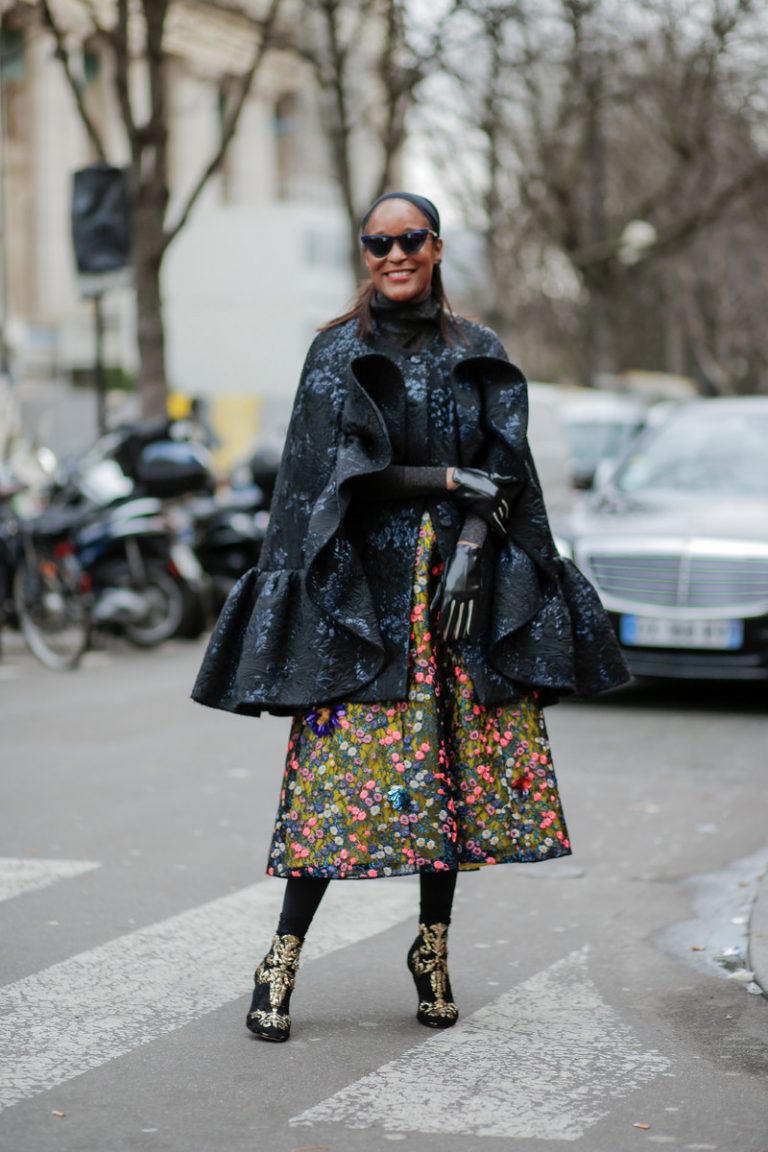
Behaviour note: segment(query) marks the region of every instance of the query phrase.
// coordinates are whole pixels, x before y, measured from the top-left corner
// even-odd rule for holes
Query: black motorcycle
[[[209,583],[174,510],[179,499],[190,493],[212,490],[214,483],[210,457],[202,445],[169,439],[172,426],[168,420],[124,426],[107,435],[61,480],[57,500],[60,505],[80,508],[84,521],[75,538],[78,559],[91,578],[94,599],[93,618],[96,627],[121,633],[138,646],[152,647],[172,637],[198,635],[207,624]]]
[[[210,580],[211,606],[215,613],[219,611],[232,587],[243,574],[258,563],[267,522],[269,517],[263,491],[255,484],[246,488],[232,489],[213,498],[196,499],[187,506],[191,521],[190,539],[199,562]]]

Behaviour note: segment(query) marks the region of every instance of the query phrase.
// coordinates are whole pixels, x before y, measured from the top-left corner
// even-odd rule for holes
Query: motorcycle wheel
[[[91,630],[90,595],[81,587],[79,570],[68,571],[66,565],[48,557],[40,557],[33,568],[24,563],[15,571],[13,583],[13,600],[21,632],[30,651],[45,666],[56,671],[64,671],[76,668],[89,645]]]
[[[154,647],[175,636],[184,618],[185,602],[183,588],[164,566],[156,563],[149,563],[146,568],[146,583],[142,591],[149,604],[149,612],[143,621],[124,625],[124,636],[138,647]]]

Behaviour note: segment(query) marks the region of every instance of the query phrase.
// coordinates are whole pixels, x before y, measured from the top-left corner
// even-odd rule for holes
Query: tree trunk
[[[138,254],[135,263],[137,314],[137,331],[140,366],[137,382],[141,405],[141,416],[145,419],[159,418],[167,415],[167,389],[165,371],[165,341],[160,284],[160,267],[155,259],[143,259]]]
[[[142,419],[163,418],[167,413],[167,388],[165,368],[165,338],[160,277],[163,249],[163,225],[165,210],[164,198],[155,187],[149,186],[139,190],[135,199],[133,225],[133,262],[137,308],[137,333],[139,360],[139,369],[137,383],[140,398]]]
[[[607,213],[607,161],[604,128],[604,87],[603,62],[597,49],[590,60],[585,86],[587,106],[586,142],[587,156],[587,198],[586,233],[589,243],[596,245],[606,242],[608,236]],[[585,278],[589,293],[587,328],[587,383],[593,386],[599,377],[616,373],[617,366],[611,302],[617,286],[613,281],[611,263],[607,263]]]
[[[617,362],[613,327],[612,300],[606,285],[593,283],[589,286],[589,300],[586,319],[586,382],[588,386],[595,386],[601,377],[615,375],[617,368]]]

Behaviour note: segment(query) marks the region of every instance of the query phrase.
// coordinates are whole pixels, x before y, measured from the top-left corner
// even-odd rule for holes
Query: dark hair
[[[361,220],[361,232],[365,231],[369,219],[378,206],[386,201],[395,199],[404,200],[416,207],[427,220],[431,228],[440,236],[441,229],[439,211],[432,201],[420,195],[404,191],[392,191],[384,194],[376,198],[369,206]]]
[[[374,334],[374,323],[371,306],[375,291],[372,280],[362,285],[352,306],[345,312],[320,326],[319,331],[327,331],[354,319],[358,321],[357,335],[364,340],[370,340]],[[439,264],[435,264],[432,271],[431,289],[433,297],[439,305],[438,326],[441,334],[448,344],[453,344],[456,336],[464,338],[456,318],[445,293]]]

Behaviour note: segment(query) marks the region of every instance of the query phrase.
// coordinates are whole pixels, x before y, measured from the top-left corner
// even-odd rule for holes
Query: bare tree
[[[355,279],[360,272],[359,219],[365,204],[388,188],[396,176],[406,135],[408,113],[416,102],[421,83],[439,67],[444,29],[461,3],[452,0],[422,28],[413,21],[408,0],[303,0],[303,20],[300,28],[291,34],[288,44],[311,66],[317,87],[321,124],[328,143],[333,173],[338,184],[348,226],[348,260]]]
[[[565,259],[585,301],[584,366],[587,377],[620,367],[621,317],[617,305],[652,265],[682,252],[767,181],[768,155],[758,144],[758,88],[765,99],[765,72],[745,47],[760,33],[760,14],[753,0],[710,0],[692,5],[681,0],[635,0],[631,6],[604,0],[554,0],[550,3],[468,0],[463,7],[464,30],[458,49],[450,45],[447,54],[456,92],[453,118],[442,117],[454,172],[457,133],[469,144],[475,220],[479,213],[485,233],[493,315],[524,307],[526,284],[540,288],[554,252]],[[534,260],[539,259],[541,276],[531,275]],[[441,124],[432,124],[432,135],[440,134]]]
[[[163,416],[166,410],[165,342],[160,277],[162,263],[171,243],[186,224],[207,183],[221,165],[234,136],[244,106],[271,43],[282,0],[269,0],[263,18],[255,20],[232,4],[207,1],[205,6],[242,16],[244,31],[253,34],[254,46],[249,65],[233,84],[219,140],[211,155],[202,163],[198,178],[172,220],[168,218],[170,196],[168,154],[172,126],[167,95],[170,57],[164,42],[170,8],[183,0],[142,0],[137,4],[117,0],[113,23],[101,22],[101,8],[90,0],[81,0],[83,13],[90,23],[90,34],[113,56],[115,93],[129,147],[133,221],[133,246],[132,259],[137,306],[137,338],[140,363],[138,385],[144,417]],[[80,117],[96,157],[108,163],[109,159],[106,147],[85,99],[69,47],[67,31],[49,0],[39,0],[43,21],[55,40],[57,53]],[[137,100],[134,88],[137,33],[142,42],[144,101]],[[147,115],[140,114],[137,108],[146,105]]]
[[[678,319],[691,365],[711,392],[728,393],[768,392],[768,343],[764,312],[765,285],[768,280],[768,210],[764,195],[757,193],[731,211],[691,242],[683,258],[677,256],[669,262],[668,276],[671,299],[677,307]]]

